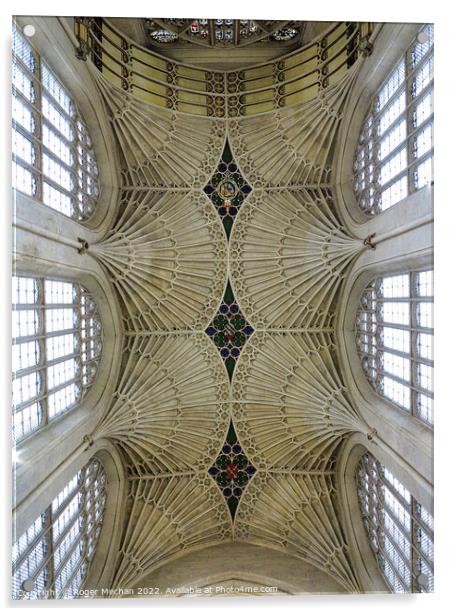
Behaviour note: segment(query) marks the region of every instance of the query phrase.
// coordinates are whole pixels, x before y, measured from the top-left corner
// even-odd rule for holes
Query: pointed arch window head
[[[368,380],[377,392],[381,395],[429,425],[433,425],[433,270],[426,270],[379,277],[372,281],[364,291],[358,308],[356,322],[356,341],[361,363]]]
[[[79,471],[41,514],[13,545],[12,552],[13,569],[12,586],[13,599],[49,599],[74,598],[83,585],[90,563],[94,556],[102,525],[106,499],[107,478],[104,468],[97,459],[93,459]]]
[[[380,88],[363,123],[355,155],[354,168],[354,191],[360,208],[371,215],[380,213],[425,186],[430,185],[433,179],[433,24],[428,24],[420,29],[417,36],[402,59],[397,64]]]
[[[98,170],[91,141],[86,127],[69,92],[59,81],[51,69],[32,47],[15,26],[13,32],[12,105],[12,151],[13,155],[12,176],[13,187],[71,218],[78,221],[84,221],[90,218],[94,210],[99,191]]]
[[[20,440],[78,404],[91,386],[95,377],[102,350],[102,328],[96,304],[86,289],[79,284],[59,280],[14,276],[12,282],[12,299],[13,303],[12,326],[13,410],[13,436],[16,441]]]
[[[434,573],[433,564],[433,517],[383,465],[367,452],[360,460],[357,470],[357,485],[360,508],[370,545],[376,556],[381,571],[392,591],[398,593],[423,592],[433,592]]]

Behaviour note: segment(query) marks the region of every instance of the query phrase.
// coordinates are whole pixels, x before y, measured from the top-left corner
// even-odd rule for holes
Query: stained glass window
[[[361,511],[371,548],[375,552],[379,566],[390,588],[396,593],[423,592],[433,592],[434,575],[433,564],[433,517],[380,462],[367,453],[362,458],[358,466],[357,473],[358,494]]]
[[[365,290],[361,298],[356,321],[356,336],[358,351],[362,365],[368,379],[378,393],[431,426],[433,421],[433,270],[426,270],[379,277],[372,281]]]
[[[296,21],[285,22],[286,26],[278,30],[277,26],[284,24],[284,22],[270,21],[261,22],[257,20],[243,19],[218,19],[196,18],[183,19],[177,18],[158,19],[154,18],[144,18],[145,25],[151,39],[156,42],[166,44],[187,41],[206,46],[233,46],[247,44],[257,41],[285,42],[294,39],[302,33],[302,22]]]
[[[41,201],[46,205],[76,220],[87,220],[94,211],[99,189],[98,182],[98,171],[91,141],[86,127],[69,92],[58,80],[46,62],[38,54],[15,26],[13,30],[12,107],[12,142],[13,164],[12,180],[14,188]]]
[[[234,517],[241,496],[250,478],[254,475],[256,471],[255,467],[251,464],[244,452],[238,440],[232,421],[231,422],[226,439],[222,449],[215,462],[209,470],[209,474],[215,479],[221,490],[231,513],[232,517]]]
[[[22,439],[64,412],[74,407],[82,398],[94,381],[102,347],[102,330],[96,304],[85,288],[78,284],[64,281],[18,276],[12,278],[12,298],[13,304],[12,325],[13,413],[13,437],[17,441]]]
[[[12,552],[13,571],[12,584],[12,599],[52,599],[75,598],[85,579],[89,564],[94,556],[101,529],[106,499],[106,474],[100,462],[94,458],[72,478],[64,488],[13,545]]]
[[[416,38],[379,89],[363,124],[356,151],[354,167],[354,189],[360,208],[369,214],[376,214],[387,209],[417,190],[430,184],[433,178],[433,25],[429,24],[420,29]]]

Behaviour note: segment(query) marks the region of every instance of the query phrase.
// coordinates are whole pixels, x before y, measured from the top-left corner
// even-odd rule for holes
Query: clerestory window
[[[375,390],[381,395],[429,425],[433,424],[433,270],[425,270],[378,277],[371,282],[364,291],[358,308],[356,322],[356,337],[358,353],[367,378]]]
[[[93,459],[76,474],[45,510],[18,539],[13,545],[12,556],[13,565],[12,592],[13,599],[52,599],[75,598],[85,579],[89,565],[94,556],[102,526],[106,497],[107,478],[100,461]]]
[[[375,554],[380,568],[391,590],[396,593],[425,592],[433,592],[434,578],[433,558],[434,554],[433,538],[433,518],[430,512],[415,499],[393,474],[371,455],[367,452],[361,459],[357,469],[358,496],[363,520],[371,547]]]
[[[381,86],[372,102],[371,107],[363,123],[355,155],[354,170],[354,191],[360,208],[365,212],[372,215],[382,212],[414,192],[431,183],[433,176],[433,24],[427,24],[420,29],[416,38]]]
[[[96,304],[86,289],[79,284],[65,281],[21,276],[14,276],[12,282],[12,299],[13,305],[12,326],[13,412],[13,439],[19,441],[79,403],[94,381],[102,349],[102,328]]]
[[[12,182],[14,188],[42,202],[46,205],[77,221],[87,220],[94,211],[99,190],[98,171],[91,141],[86,127],[69,92],[59,81],[48,64],[43,60],[15,26],[13,33],[12,102]]]

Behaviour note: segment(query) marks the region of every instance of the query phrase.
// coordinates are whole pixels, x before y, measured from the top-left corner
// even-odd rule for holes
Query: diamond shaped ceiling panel
[[[216,207],[219,215],[222,221],[228,238],[229,238],[232,226],[236,216],[243,202],[252,190],[245,180],[233,158],[228,142],[226,142],[222,157],[213,176],[204,188],[204,192],[208,195],[212,202]]]
[[[248,339],[254,330],[247,322],[242,314],[238,305],[235,300],[229,281],[228,282],[224,297],[222,302],[216,315],[209,326],[206,330],[207,335],[209,336],[217,347],[225,363],[230,379],[232,376],[236,361]]]
[[[232,422],[231,421],[226,440],[219,455],[209,470],[209,474],[214,478],[221,490],[229,508],[232,517],[234,518],[238,503],[247,485],[250,478],[255,474],[256,470],[245,454],[239,442]]]

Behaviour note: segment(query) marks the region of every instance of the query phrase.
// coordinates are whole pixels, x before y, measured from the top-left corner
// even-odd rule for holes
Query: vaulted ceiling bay
[[[89,438],[114,440],[124,456],[128,474],[127,517],[112,587],[151,585],[177,567],[176,558],[191,563],[198,553],[214,559],[217,546],[224,546],[224,581],[233,566],[247,555],[270,554],[280,577],[297,561],[301,578],[290,582],[299,589],[320,574],[324,592],[358,592],[363,590],[353,567],[338,510],[335,475],[337,452],[344,438],[354,432],[366,435],[372,433],[347,391],[338,361],[335,322],[337,296],[352,261],[368,248],[344,226],[336,206],[332,172],[335,141],[349,93],[364,59],[356,50],[365,37],[358,25],[336,24],[300,56],[289,55],[285,60],[242,71],[212,72],[165,61],[129,44],[123,47],[123,68],[132,62],[133,71],[122,71],[120,61],[112,62],[118,31],[81,20],[78,24],[80,40],[95,40],[92,48],[99,69],[95,75],[121,155],[122,181],[118,216],[110,232],[87,251],[104,266],[121,304],[125,337],[121,374],[111,404]],[[167,87],[150,88],[156,70],[167,75]],[[261,579],[263,574],[256,562],[247,570]],[[201,572],[203,564],[199,557],[193,571]]]

